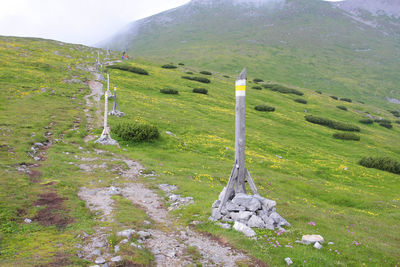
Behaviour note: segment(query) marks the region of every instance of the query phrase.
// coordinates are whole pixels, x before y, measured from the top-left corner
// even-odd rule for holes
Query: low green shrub
[[[295,99],[294,101],[298,103],[305,104],[307,104],[307,101],[304,99]]]
[[[391,123],[381,122],[380,121],[379,125],[388,129],[392,129],[393,127],[393,125]]]
[[[397,174],[400,174],[400,163],[397,161],[388,157],[363,157],[359,162],[359,164],[365,167],[369,168],[373,168]]]
[[[208,71],[201,71],[198,73],[205,75],[212,75],[212,73]]]
[[[179,94],[179,92],[177,90],[169,88],[163,88],[165,89],[161,89],[160,92],[164,94]]]
[[[262,87],[258,86],[253,86],[250,88],[257,90],[262,90]]]
[[[275,91],[286,94],[293,94],[297,95],[302,96],[305,94],[300,91],[292,88],[290,88],[280,85],[276,84],[267,84],[263,85],[264,88],[269,89],[273,91]]]
[[[182,76],[183,79],[186,79],[195,81],[203,83],[209,83],[212,82],[208,79],[203,77],[194,77],[186,76]]]
[[[172,64],[164,64],[166,65],[162,65],[161,67],[167,69],[175,69],[178,67]]]
[[[367,124],[373,124],[374,122],[374,120],[370,119],[363,119],[359,120],[360,123]]]
[[[223,77],[228,78],[229,78],[231,77],[227,75],[223,75]]]
[[[321,94],[323,93],[320,91],[315,91],[316,93]]]
[[[270,106],[268,106],[264,104],[260,105],[255,106],[255,110],[260,111],[269,112],[271,112],[275,111],[275,108]]]
[[[342,110],[347,111],[348,110],[347,107],[343,106],[337,106],[337,108]]]
[[[182,66],[186,65],[183,63],[178,63],[178,65]]]
[[[188,71],[184,73],[192,75],[194,73],[190,71]]]
[[[262,79],[256,78],[252,80],[254,81],[253,82],[257,83],[262,82],[264,82]]]
[[[337,100],[338,100],[338,97],[334,96],[330,96],[332,99]]]
[[[333,137],[337,139],[347,140],[351,140],[358,141],[360,140],[360,136],[356,134],[347,132],[343,132],[345,133],[335,133],[334,132]]]
[[[142,75],[149,75],[149,73],[145,70],[141,68],[136,67],[128,65],[124,65],[117,64],[115,65],[111,65],[106,67],[109,69],[116,69],[130,72]]]
[[[360,132],[360,128],[357,126],[351,124],[335,121],[325,118],[315,116],[311,115],[306,115],[305,118],[308,122],[321,125],[326,126],[330,128],[345,131],[353,131]]]
[[[340,101],[343,101],[351,103],[353,101],[351,99],[347,98],[340,98]]]
[[[375,122],[380,123],[386,124],[390,124],[392,122],[390,120],[384,119],[375,119]]]
[[[400,111],[396,110],[392,110],[394,111],[388,111],[393,114],[392,115],[396,117],[400,117]]]
[[[204,88],[194,88],[193,91],[193,93],[204,94],[208,94],[208,90]]]
[[[157,128],[157,127],[150,125],[142,123],[130,122],[120,122],[113,127],[113,133],[114,133],[123,140],[126,141],[140,142],[143,141],[151,141],[157,139],[159,136],[159,132]]]

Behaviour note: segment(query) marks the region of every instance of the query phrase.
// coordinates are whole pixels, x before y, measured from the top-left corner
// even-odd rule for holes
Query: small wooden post
[[[108,126],[108,94],[109,93],[105,92],[105,104],[104,119],[104,123],[103,127],[104,127],[103,131],[99,139],[94,142],[97,143],[98,143],[106,145],[118,145],[117,141],[113,140],[110,135],[110,129]]]
[[[106,90],[107,95],[111,96],[111,93],[109,89],[109,74],[107,74],[107,92]]]

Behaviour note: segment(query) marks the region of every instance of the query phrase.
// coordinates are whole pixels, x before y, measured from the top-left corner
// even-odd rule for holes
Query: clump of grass
[[[253,82],[257,83],[264,82],[263,80],[259,78],[255,78],[254,80],[253,78]]]
[[[208,94],[208,90],[204,88],[194,88],[193,91],[193,93],[204,94]]]
[[[276,84],[267,84],[262,86],[265,87],[263,88],[269,89],[273,91],[275,91],[286,94],[293,94],[297,95],[302,96],[305,94],[300,91],[292,88],[290,88],[280,85]]]
[[[337,100],[338,100],[338,97],[334,96],[330,96],[332,99]]]
[[[250,88],[257,90],[262,90],[262,87],[258,86],[253,86]]]
[[[345,131],[353,131],[360,132],[360,128],[357,126],[350,124],[336,121],[321,117],[319,117],[311,115],[306,115],[305,118],[308,122],[321,125],[326,126],[333,129]]]
[[[360,123],[367,124],[373,124],[374,122],[374,120],[370,119],[363,119],[359,120]]]
[[[264,104],[260,105],[255,106],[255,110],[260,111],[267,112],[271,112],[275,111],[275,108],[270,106],[268,106]]]
[[[191,75],[194,73],[190,71],[188,71],[184,73]]]
[[[390,124],[392,122],[390,120],[384,119],[375,119],[375,122],[380,123],[386,124]]]
[[[301,98],[293,100],[298,103],[305,104],[307,104],[307,101],[304,99],[299,99]]]
[[[333,137],[337,139],[347,140],[351,140],[358,141],[360,140],[360,136],[356,134],[347,132],[343,132],[345,133],[335,133],[334,132]]]
[[[223,77],[228,78],[229,78],[231,77],[227,75],[223,75]]]
[[[186,65],[183,63],[178,63],[178,65],[182,66]]]
[[[180,93],[176,90],[171,88],[163,88],[165,89],[161,89],[160,92],[164,94],[178,94]]]
[[[360,160],[359,164],[365,167],[369,168],[373,168],[397,174],[400,174],[400,163],[397,161],[388,157],[364,157],[364,158]]]
[[[212,82],[208,79],[203,77],[194,77],[186,76],[182,76],[183,79],[186,79],[195,81],[203,83],[209,83]]]
[[[134,73],[142,75],[149,75],[149,73],[145,70],[141,68],[136,67],[128,65],[124,65],[117,64],[115,65],[111,65],[106,67],[109,69],[117,69]]]
[[[208,71],[201,71],[198,73],[205,75],[212,75],[212,73]]]
[[[342,110],[347,111],[348,110],[347,107],[343,106],[337,106],[337,108]]]
[[[161,67],[167,69],[175,69],[178,67],[172,64],[164,64],[166,65],[162,65]]]
[[[352,103],[352,99],[348,98],[340,98],[340,101],[344,101],[347,102]]]
[[[321,94],[323,93],[320,91],[315,91],[316,93]]]
[[[132,122],[120,122],[113,127],[113,132],[124,141],[131,141],[136,142],[147,141],[151,141],[159,138],[159,132],[157,127],[149,124]]]

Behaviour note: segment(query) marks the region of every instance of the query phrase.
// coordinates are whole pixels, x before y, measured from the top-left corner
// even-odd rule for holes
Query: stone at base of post
[[[100,137],[100,138],[95,141],[95,143],[98,143],[104,145],[118,145],[118,142],[115,140],[111,138],[109,131],[109,127],[107,127],[107,128],[103,130],[103,132]]]
[[[121,117],[125,116],[125,113],[118,110],[113,110],[109,112],[108,115],[116,116],[117,117]]]

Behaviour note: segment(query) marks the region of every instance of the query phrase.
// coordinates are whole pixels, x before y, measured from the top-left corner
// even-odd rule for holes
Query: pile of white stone
[[[121,117],[125,116],[125,113],[118,110],[113,110],[109,112],[109,115],[115,116],[117,117]]]
[[[211,217],[209,219],[213,221],[219,220],[229,222],[235,222],[236,228],[246,228],[242,226],[253,228],[264,228],[272,230],[276,228],[282,228],[282,226],[291,226],[288,222],[276,212],[276,202],[257,195],[249,195],[241,193],[236,194],[232,199],[228,200],[219,212],[219,207],[221,203],[225,190],[223,190],[220,195],[219,199],[215,201],[212,207],[213,208]]]

